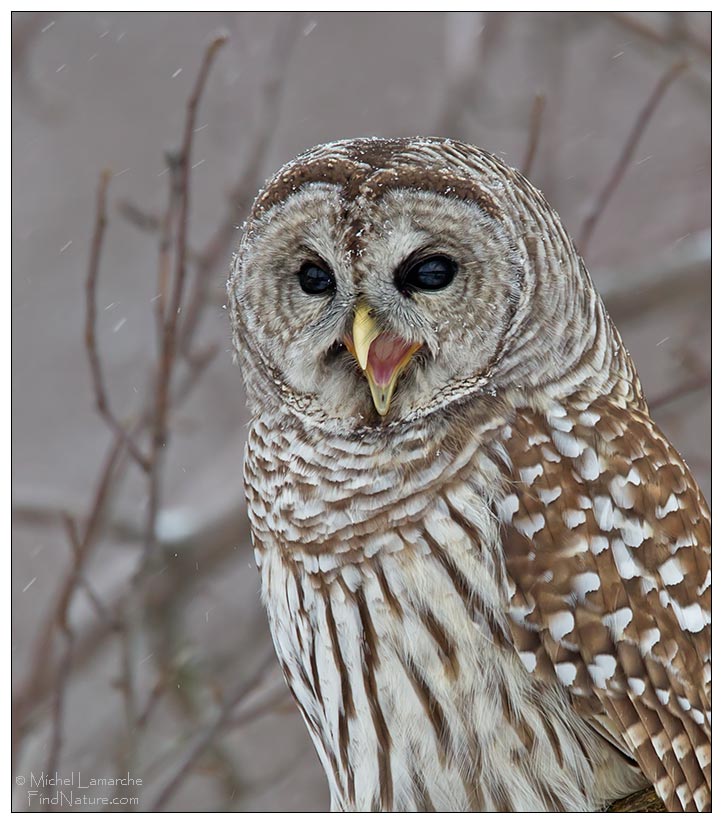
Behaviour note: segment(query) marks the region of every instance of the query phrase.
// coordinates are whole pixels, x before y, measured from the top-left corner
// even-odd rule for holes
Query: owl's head
[[[473,392],[520,388],[557,381],[588,343],[595,319],[594,290],[564,229],[542,196],[523,177],[490,154],[474,147],[443,139],[359,139],[316,147],[281,169],[256,199],[228,286],[236,339],[252,406],[264,406],[280,393],[284,401],[327,418],[382,426],[445,406]]]

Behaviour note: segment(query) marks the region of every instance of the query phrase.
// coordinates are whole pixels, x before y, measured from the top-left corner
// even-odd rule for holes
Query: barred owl
[[[333,810],[592,810],[651,784],[669,811],[710,810],[710,545],[708,508],[685,463],[651,419],[634,366],[560,218],[523,176],[483,150],[448,139],[347,140],[311,149],[281,169],[256,199],[228,280],[233,333],[251,411],[244,475],[255,554],[276,653],[327,775]]]

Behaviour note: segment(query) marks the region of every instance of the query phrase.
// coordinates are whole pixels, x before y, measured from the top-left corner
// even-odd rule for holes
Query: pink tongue
[[[409,343],[397,337],[386,334],[381,334],[373,341],[368,354],[367,368],[378,385],[385,386],[390,382],[394,370],[409,350]]]

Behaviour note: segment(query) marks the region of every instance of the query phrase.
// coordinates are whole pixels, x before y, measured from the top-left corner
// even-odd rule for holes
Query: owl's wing
[[[498,505],[511,592],[509,624],[519,655],[530,672],[560,680],[581,703],[600,707],[608,731],[629,750],[670,811],[710,809],[710,518],[707,506],[685,463],[644,412],[617,407],[607,400],[598,400],[581,412],[554,408],[551,414],[521,413],[506,434],[505,474],[509,477],[509,493]]]

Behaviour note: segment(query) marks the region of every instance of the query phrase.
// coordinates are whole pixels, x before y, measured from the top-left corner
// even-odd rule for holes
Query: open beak
[[[354,355],[367,378],[375,408],[381,416],[385,416],[389,411],[395,387],[399,376],[414,354],[421,347],[421,343],[410,343],[396,336],[381,332],[374,319],[370,308],[363,302],[358,305],[355,314],[351,341],[346,337],[344,342],[348,350]]]

